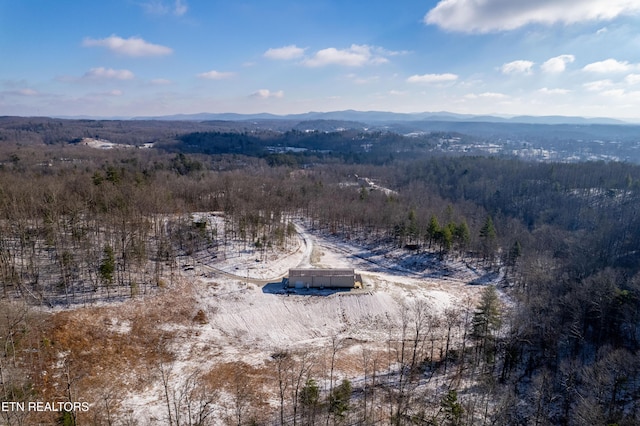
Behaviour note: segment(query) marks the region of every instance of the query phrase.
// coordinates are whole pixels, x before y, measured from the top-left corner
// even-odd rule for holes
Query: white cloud
[[[264,99],[275,98],[282,98],[284,97],[284,93],[282,90],[274,92],[272,92],[268,89],[261,89],[250,95],[251,97],[256,98]]]
[[[455,74],[449,73],[442,74],[432,74],[414,75],[407,78],[407,82],[412,83],[422,83],[429,84],[440,83],[444,83],[456,81],[459,77]]]
[[[198,74],[197,76],[202,79],[218,80],[227,79],[233,77],[235,74],[232,72],[221,72],[214,70]]]
[[[120,70],[116,70],[111,68],[97,67],[99,68],[93,68],[88,71],[83,75],[82,79],[95,80],[107,80],[111,79],[120,80],[129,80],[135,78],[134,74],[130,71],[125,69]]]
[[[470,99],[476,99],[481,98],[488,99],[492,99],[496,100],[505,99],[509,98],[509,96],[501,93],[493,92],[483,92],[485,93],[475,94],[473,93],[465,95],[465,98]]]
[[[485,92],[480,94],[477,96],[482,98],[501,99],[505,99],[509,97],[509,96],[506,95],[501,93],[491,92]]]
[[[185,0],[176,0],[173,12],[176,16],[181,16],[185,14],[188,10],[188,6]]]
[[[609,21],[619,16],[640,13],[640,2],[632,0],[483,0],[440,0],[437,5],[424,16],[424,23],[437,25],[444,29],[452,31],[485,33],[489,32],[511,30],[533,23],[549,25],[557,23],[572,24],[588,21]]]
[[[174,51],[168,47],[147,42],[141,38],[137,37],[131,37],[127,39],[122,38],[116,35],[110,35],[112,36],[102,39],[85,38],[82,44],[85,47],[104,47],[118,54],[134,57],[153,56],[163,56],[171,54]]]
[[[550,89],[545,87],[538,90],[539,93],[547,95],[565,95],[571,92],[570,90],[566,89],[554,88],[556,89]]]
[[[606,80],[600,80],[587,83],[583,84],[583,86],[586,90],[591,91],[601,91],[612,86],[613,86],[613,82],[608,79],[604,79]]]
[[[567,64],[575,61],[575,57],[573,55],[565,54],[551,58],[543,63],[541,66],[542,70],[547,73],[560,73],[565,71]]]
[[[609,97],[622,97],[625,95],[625,91],[622,89],[612,89],[610,90],[604,91],[600,93],[601,95]]]
[[[377,51],[381,54],[389,56],[396,56],[407,55],[411,53],[413,53],[412,52],[408,50],[396,51],[391,51],[381,48],[377,48]]]
[[[173,7],[171,4],[161,0],[152,0],[139,4],[142,6],[146,13],[154,15],[165,15],[171,13],[177,16],[181,16],[187,13],[188,7],[186,1],[182,0],[175,0],[173,3]]]
[[[166,4],[161,1],[157,0],[151,0],[140,4],[146,13],[154,15],[161,15],[165,14],[169,12],[169,8]]]
[[[625,77],[625,82],[630,85],[634,85],[640,83],[640,74],[630,74]]]
[[[605,60],[588,64],[582,69],[589,72],[600,73],[625,72],[630,70],[635,67],[625,61],[619,61],[610,58]]]
[[[339,65],[351,67],[359,67],[364,65],[385,63],[389,61],[380,53],[384,50],[374,48],[367,45],[359,45],[353,44],[347,49],[337,49],[332,47],[320,50],[314,54],[311,58],[306,59],[303,64],[309,67],[320,67],[330,65]]]
[[[533,72],[532,69],[534,62],[529,61],[525,60],[518,60],[503,64],[500,69],[503,74],[530,74]]]
[[[266,51],[263,56],[270,59],[283,60],[288,60],[297,58],[303,56],[306,49],[298,47],[295,45],[289,45],[284,47],[276,48],[271,48]]]

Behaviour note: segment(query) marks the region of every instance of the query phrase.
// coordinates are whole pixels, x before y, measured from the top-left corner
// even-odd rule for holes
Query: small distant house
[[[352,288],[361,286],[361,278],[355,274],[354,269],[289,269],[288,287],[300,289],[305,288]]]

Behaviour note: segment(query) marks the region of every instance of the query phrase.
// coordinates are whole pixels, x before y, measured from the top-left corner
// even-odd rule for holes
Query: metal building
[[[304,288],[354,288],[356,285],[356,275],[354,269],[289,269],[288,287],[301,289]]]

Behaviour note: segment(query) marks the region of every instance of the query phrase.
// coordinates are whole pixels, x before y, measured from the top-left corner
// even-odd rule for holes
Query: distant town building
[[[287,284],[289,288],[301,289],[306,288],[358,288],[362,287],[360,276],[355,274],[354,269],[290,269]]]

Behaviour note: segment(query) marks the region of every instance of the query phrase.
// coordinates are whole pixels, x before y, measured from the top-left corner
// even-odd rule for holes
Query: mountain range
[[[368,111],[342,110],[344,111],[320,112],[310,112],[299,114],[278,115],[267,113],[248,114],[230,113],[210,113],[182,114],[159,116],[143,116],[129,118],[135,120],[201,121],[221,120],[232,121],[261,120],[333,120],[356,121],[366,123],[377,123],[411,121],[437,121],[470,122],[513,123],[538,124],[575,124],[579,125],[596,124],[622,125],[631,123],[616,119],[599,117],[591,118],[572,116],[510,116],[458,114],[444,111],[438,112],[402,113],[379,111]]]

